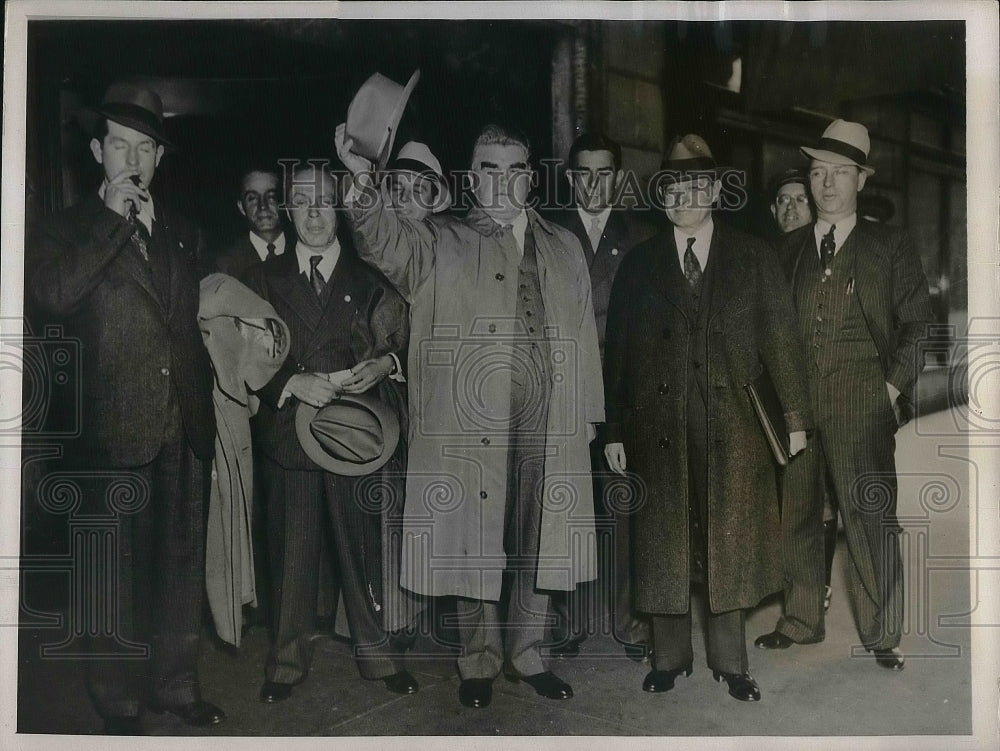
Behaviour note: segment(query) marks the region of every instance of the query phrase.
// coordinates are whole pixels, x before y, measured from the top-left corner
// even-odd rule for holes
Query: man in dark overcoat
[[[927,281],[911,239],[899,229],[858,219],[858,195],[874,171],[867,163],[870,141],[866,127],[839,119],[828,127],[817,147],[801,149],[810,160],[809,181],[817,212],[817,221],[786,236],[780,250],[792,289],[808,368],[811,402],[816,416],[817,434],[804,454],[789,464],[783,497],[791,502],[782,519],[786,578],[784,612],[775,630],[756,639],[758,648],[785,649],[795,643],[820,642],[824,637],[823,482],[830,475],[845,528],[849,560],[847,591],[863,646],[874,653],[878,665],[895,671],[903,668],[903,658],[898,649],[902,628],[903,583],[896,514],[895,432],[907,416],[909,402],[919,369],[918,344],[932,318]]]
[[[722,187],[709,146],[697,135],[684,136],[673,145],[664,164],[660,195],[672,227],[632,250],[618,271],[610,301],[605,358],[607,416],[605,453],[612,471],[632,473],[639,489],[632,519],[636,609],[653,615],[653,667],[642,688],[653,693],[671,690],[678,675],[692,672],[691,618],[692,582],[705,592],[707,603],[707,660],[716,680],[728,683],[730,695],[745,701],[759,700],[760,692],[749,672],[744,630],[744,611],[781,587],[780,559],[773,547],[779,531],[775,462],[743,386],[766,369],[782,404],[792,453],[802,450],[810,420],[800,347],[794,325],[791,297],[771,249],[759,242],[713,221],[712,211]]]
[[[599,132],[587,132],[576,138],[570,148],[566,176],[572,191],[573,205],[564,211],[552,213],[552,220],[574,233],[579,241],[589,270],[599,347],[603,358],[608,306],[613,280],[622,261],[633,246],[655,234],[653,222],[643,221],[640,214],[615,204],[624,179],[621,145]],[[651,638],[649,620],[635,613],[632,603],[630,548],[628,535],[629,521],[626,514],[603,503],[605,488],[610,489],[602,442],[595,440],[591,445],[591,461],[594,474],[595,510],[600,517],[613,523],[612,539],[599,546],[600,566],[597,580],[580,584],[574,591],[553,594],[552,605],[558,617],[553,633],[554,643],[551,654],[571,658],[579,653],[579,645],[604,614],[596,609],[603,596],[609,597],[614,637],[623,644],[627,655],[634,660],[642,660]]]
[[[84,578],[95,585],[83,593],[85,612],[95,612],[102,587],[111,585],[119,613],[112,635],[92,634],[87,670],[87,686],[108,734],[140,734],[142,707],[174,713],[189,725],[204,726],[221,722],[226,714],[201,697],[196,667],[204,588],[204,512],[215,434],[211,365],[198,328],[200,232],[150,187],[168,142],[164,135],[161,99],[154,92],[127,84],[113,84],[99,107],[85,110],[82,117],[91,132],[90,150],[103,171],[103,183],[79,204],[45,218],[29,243],[27,286],[42,310],[65,321],[68,335],[79,338],[82,346],[82,452],[77,458],[81,473],[113,476],[136,492],[134,507],[117,514],[117,566],[87,573]],[[143,659],[115,658],[116,646],[131,643],[146,651]],[[108,515],[96,497],[84,497],[89,514]],[[96,581],[117,574],[115,583]]]
[[[358,668],[364,679],[381,679],[392,693],[410,694],[418,690],[417,681],[404,667],[401,651],[386,635],[382,615],[387,598],[396,596],[383,582],[382,514],[364,501],[364,478],[337,474],[320,468],[305,452],[296,433],[296,412],[301,402],[321,409],[342,393],[367,393],[388,404],[405,420],[403,387],[386,379],[400,372],[407,345],[409,327],[405,303],[383,278],[358,260],[348,242],[338,237],[338,193],[332,175],[312,164],[300,165],[287,174],[285,189],[289,214],[297,236],[294,249],[250,268],[245,275],[246,284],[270,304],[289,327],[291,342],[284,366],[257,394],[262,404],[251,425],[263,457],[262,473],[267,500],[267,531],[272,584],[272,643],[265,667],[265,681],[260,692],[260,700],[270,704],[290,698],[294,686],[304,681],[311,666],[323,525],[331,525],[336,579],[342,591]],[[336,384],[329,376],[350,369],[350,378]],[[401,469],[405,448],[400,444],[396,458]]]

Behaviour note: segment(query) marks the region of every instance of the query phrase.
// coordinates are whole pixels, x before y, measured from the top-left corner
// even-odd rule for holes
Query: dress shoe
[[[881,667],[891,670],[902,670],[904,667],[904,656],[895,649],[875,649],[874,652],[876,663]]]
[[[651,693],[663,693],[674,688],[676,677],[683,675],[686,677],[691,675],[693,671],[692,665],[688,664],[687,666],[675,669],[667,670],[653,670],[645,677],[642,687],[643,691]]]
[[[580,652],[580,644],[583,639],[572,638],[554,646],[549,649],[550,656],[557,658],[572,658],[578,656]]]
[[[392,692],[398,694],[413,694],[417,692],[419,685],[415,677],[411,675],[408,671],[403,670],[394,674],[382,678],[387,689]]]
[[[471,708],[484,708],[490,705],[492,697],[492,687],[493,679],[489,678],[471,678],[462,680],[459,687],[459,700],[462,705]]]
[[[828,612],[832,599],[832,588],[828,584],[825,588],[824,601],[824,612]]]
[[[138,716],[113,716],[104,718],[103,735],[134,736],[144,735],[140,720]]]
[[[754,643],[755,647],[770,650],[786,649],[796,643],[794,640],[778,631],[774,631],[757,638]]]
[[[293,685],[288,683],[283,683],[271,681],[265,681],[262,687],[259,696],[261,702],[268,703],[274,703],[283,701],[289,698],[292,693]]]
[[[194,727],[206,727],[217,724],[226,719],[226,715],[223,710],[211,703],[203,700],[197,700],[181,706],[166,706],[153,703],[149,706],[153,712],[158,713],[168,712],[180,718],[186,725]]]
[[[546,698],[558,700],[572,699],[573,693],[572,687],[567,683],[563,681],[550,671],[546,671],[529,676],[522,676],[511,673],[506,674],[507,679],[513,682],[523,681],[528,684],[540,695]]]
[[[747,701],[751,702],[760,700],[761,696],[759,688],[754,680],[749,673],[738,674],[734,673],[726,673],[718,671],[713,671],[713,677],[718,683],[726,682],[729,687],[729,694],[733,697],[741,701]]]
[[[629,659],[636,662],[642,662],[651,660],[654,651],[646,644],[635,644],[623,643],[624,652]]]

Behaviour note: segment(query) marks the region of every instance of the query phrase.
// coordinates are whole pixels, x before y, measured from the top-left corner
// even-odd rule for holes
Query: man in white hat
[[[791,454],[803,450],[811,418],[790,293],[772,250],[759,241],[714,221],[713,211],[722,187],[713,155],[703,138],[690,133],[674,142],[664,162],[658,194],[672,226],[631,250],[619,269],[611,292],[605,345],[606,458],[612,471],[634,476],[643,493],[632,514],[635,609],[652,616],[653,664],[641,687],[652,694],[673,690],[676,678],[693,672],[692,609],[702,591],[707,602],[706,659],[716,681],[727,683],[730,696],[742,701],[758,701],[761,691],[749,671],[745,634],[745,611],[781,587],[781,567],[772,545],[780,530],[774,459],[744,387],[766,369],[783,410]]]
[[[804,455],[790,462],[784,483],[783,546],[786,581],[784,611],[775,630],[756,639],[756,645],[767,650],[820,641],[825,637],[824,610],[823,488],[825,475],[831,476],[845,530],[849,557],[847,592],[862,643],[884,669],[902,670],[904,660],[898,649],[902,628],[903,578],[896,514],[895,431],[908,417],[907,407],[921,364],[917,360],[917,345],[932,317],[927,284],[917,252],[906,233],[895,227],[857,220],[858,195],[875,171],[868,164],[870,141],[866,127],[838,119],[827,128],[816,148],[801,148],[810,161],[809,181],[817,212],[817,221],[786,236],[780,250],[793,291],[801,336],[808,363],[811,403],[817,419],[816,433]]]
[[[451,193],[439,161],[426,144],[410,141],[401,148],[396,158],[389,165],[385,180],[390,205],[395,209],[400,217],[417,221],[421,221],[432,215],[447,210],[451,205]]]
[[[493,125],[483,128],[473,146],[470,176],[476,205],[462,219],[441,215],[416,223],[387,209],[370,173],[371,162],[353,150],[354,142],[339,125],[336,140],[339,157],[356,178],[358,191],[347,213],[361,258],[382,270],[411,306],[412,334],[408,355],[410,443],[403,535],[403,586],[421,595],[456,595],[461,642],[459,701],[465,706],[478,709],[491,703],[493,680],[503,669],[509,679],[526,681],[538,694],[557,701],[573,696],[571,686],[546,669],[539,648],[544,638],[550,590],[568,590],[596,576],[589,442],[603,416],[600,364],[588,273],[578,241],[570,232],[545,221],[527,205],[531,176],[528,140],[510,128]],[[510,592],[505,613],[498,607],[505,582]]]
[[[223,721],[225,712],[201,698],[197,664],[204,586],[204,508],[215,439],[212,367],[198,327],[200,230],[173,209],[152,185],[161,158],[170,145],[165,135],[162,103],[156,92],[126,83],[110,85],[100,106],[82,111],[81,118],[91,135],[90,151],[102,170],[103,182],[78,204],[45,218],[28,244],[27,289],[45,312],[60,319],[82,345],[82,439],[69,449],[80,477],[108,478],[108,491],[84,493],[81,512],[115,521],[114,546],[94,558],[117,552],[114,566],[79,572],[91,586],[83,591],[77,613],[115,613],[116,621],[72,624],[71,632],[88,631],[87,688],[108,734],[142,735],[141,710],[168,711],[190,726],[208,726]],[[99,581],[118,571],[113,581]],[[87,567],[90,558],[75,565]]]

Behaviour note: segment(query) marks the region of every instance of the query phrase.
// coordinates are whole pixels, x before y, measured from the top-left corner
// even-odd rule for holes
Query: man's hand
[[[587,440],[588,444],[592,442],[596,437],[597,433],[596,426],[592,423],[587,423]]]
[[[311,373],[300,373],[290,377],[285,386],[284,390],[299,400],[312,406],[319,408],[331,402],[338,394],[337,388],[323,374]]]
[[[605,457],[611,470],[619,474],[624,475],[626,470],[626,457],[623,443],[617,442],[607,444],[604,449]]]
[[[113,179],[107,183],[104,196],[104,205],[124,218],[128,215],[129,206],[134,204],[136,212],[140,211],[141,203],[149,200],[149,194],[146,188],[132,181],[133,176],[138,178],[140,174],[139,168],[126,168]]]
[[[795,456],[806,448],[807,442],[806,431],[796,431],[789,434],[789,451],[791,456]]]
[[[891,405],[895,407],[898,398],[901,392],[892,384],[886,381],[886,385]]]
[[[344,393],[356,394],[365,392],[388,376],[392,369],[394,364],[393,360],[388,354],[380,358],[366,360],[357,364],[351,369],[352,375],[341,383],[341,388]]]
[[[346,123],[341,123],[336,127],[335,134],[335,145],[338,156],[348,170],[355,176],[361,173],[372,172],[372,163],[367,159],[356,153],[352,150],[354,144],[353,139],[347,136],[346,131]]]

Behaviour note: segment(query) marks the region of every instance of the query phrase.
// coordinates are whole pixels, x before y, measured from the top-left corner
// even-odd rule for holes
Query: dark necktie
[[[323,256],[319,255],[314,255],[310,257],[310,283],[317,296],[321,299],[326,285],[326,281],[318,268],[319,263],[323,260]]]
[[[274,243],[270,242],[266,244],[267,255],[265,260],[269,260],[273,259],[276,255],[276,249]]]
[[[697,257],[693,251],[693,246],[695,242],[694,236],[687,238],[687,245],[684,254],[684,274],[694,291],[699,291],[703,273]]]
[[[132,226],[133,230],[131,240],[133,244],[145,261],[149,262],[149,254],[148,249],[151,238],[150,234],[143,223],[138,218],[138,213],[134,204],[130,203],[127,218],[128,223]]]
[[[821,251],[824,268],[826,270],[830,269],[835,255],[836,247],[834,235],[835,225],[831,225],[830,229],[826,235],[824,235],[821,241]]]

